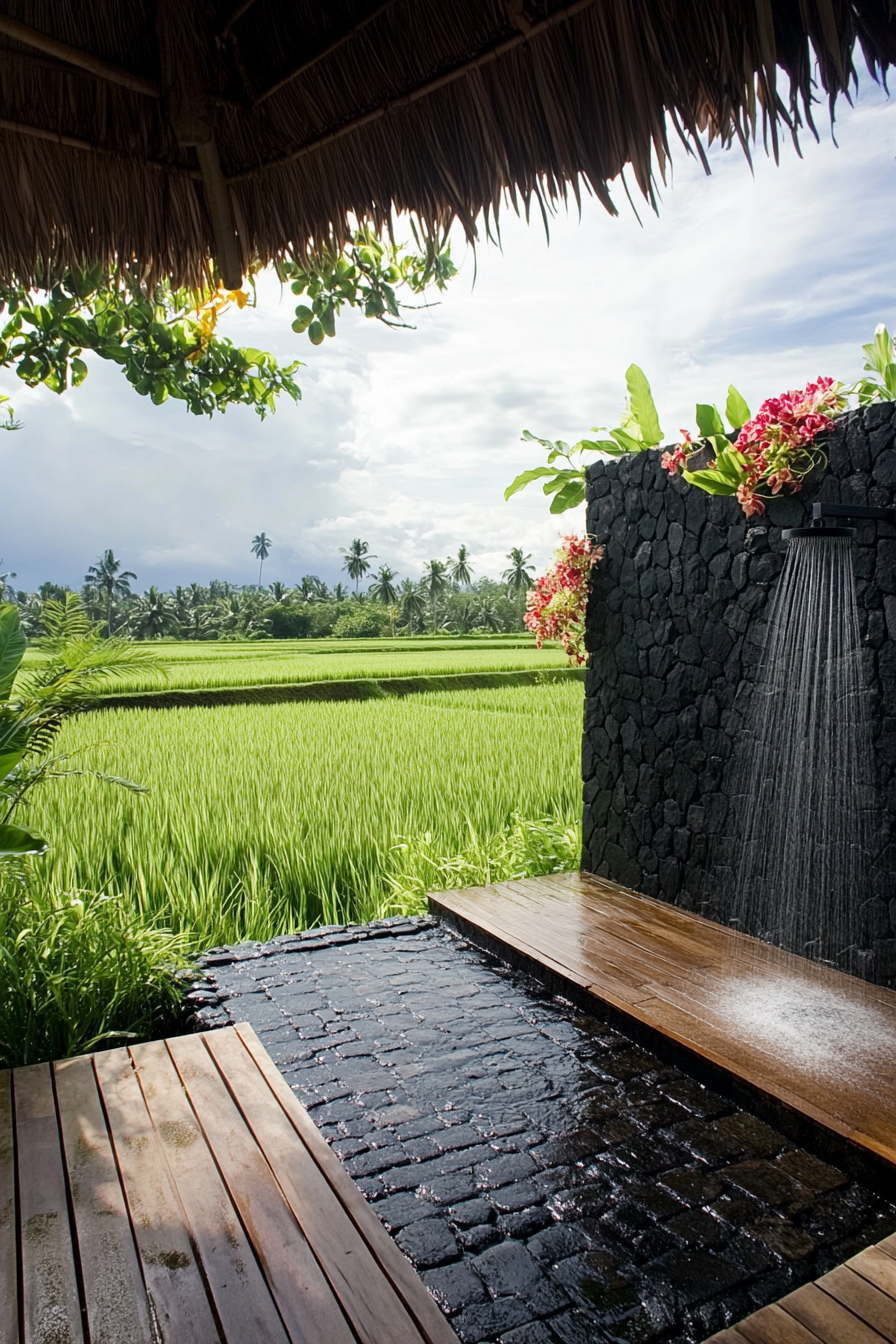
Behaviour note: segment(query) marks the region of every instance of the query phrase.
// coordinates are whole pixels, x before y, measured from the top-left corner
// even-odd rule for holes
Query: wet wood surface
[[[586,874],[560,874],[430,895],[432,908],[479,930],[605,1003],[885,1161],[896,1164],[896,993],[763,944],[737,931]]]
[[[454,1332],[270,1060],[251,1027],[232,1028],[0,1073],[0,1344],[80,1344],[311,1344],[458,1344]]]
[[[778,1303],[760,1310],[736,1325],[713,1336],[706,1344],[896,1344],[896,1237],[892,1237],[861,1253],[817,1280],[794,1291]]]

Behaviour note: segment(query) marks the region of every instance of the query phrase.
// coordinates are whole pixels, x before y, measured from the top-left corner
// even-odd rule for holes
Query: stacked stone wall
[[[721,841],[734,833],[724,777],[760,665],[770,604],[786,555],[782,529],[807,523],[813,501],[896,506],[896,404],[886,403],[839,416],[826,444],[830,468],[798,495],[774,499],[763,516],[747,521],[735,499],[705,494],[661,470],[656,451],[594,465],[588,472],[588,529],[605,548],[587,611],[589,653],[582,757],[584,788],[583,868],[723,922],[728,916],[718,864]],[[871,890],[857,894],[856,943],[844,956],[844,968],[884,984],[896,984],[896,529],[885,523],[860,522],[853,548],[865,679],[871,690],[873,734],[886,817],[874,848]]]

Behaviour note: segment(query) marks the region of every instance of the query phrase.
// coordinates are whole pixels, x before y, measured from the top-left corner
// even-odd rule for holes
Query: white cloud
[[[518,543],[544,561],[564,520],[550,519],[543,496],[531,490],[504,504],[503,487],[536,458],[533,447],[520,442],[521,429],[573,440],[596,424],[612,422],[621,410],[625,367],[634,360],[648,371],[668,434],[692,422],[694,401],[721,398],[733,380],[754,407],[763,397],[827,371],[849,379],[859,371],[859,346],[880,319],[894,322],[891,223],[896,205],[896,112],[877,89],[863,89],[858,106],[841,110],[836,149],[824,130],[820,144],[805,141],[802,160],[785,147],[780,168],[757,154],[752,175],[739,151],[712,151],[713,176],[680,154],[657,217],[642,209],[642,227],[625,207],[617,220],[587,199],[581,213],[553,221],[549,248],[538,220],[528,227],[508,212],[502,220],[502,249],[481,244],[474,288],[474,259],[460,242],[461,273],[437,308],[419,313],[416,332],[393,332],[349,314],[335,339],[316,349],[290,331],[294,300],[270,276],[262,283],[260,307],[227,319],[234,338],[302,361],[303,400],[263,423],[242,408],[210,421],[195,419],[174,403],[157,409],[131,391],[114,368],[94,360],[85,386],[58,399],[0,376],[27,427],[19,434],[0,436],[0,476],[7,505],[0,551],[29,587],[47,578],[77,582],[98,552],[110,544],[147,587],[219,576],[252,582],[251,536],[263,527],[275,540],[268,576],[292,581],[308,570],[336,579],[340,546],[361,535],[380,558],[406,573],[466,542],[481,572],[500,573],[507,548]]]

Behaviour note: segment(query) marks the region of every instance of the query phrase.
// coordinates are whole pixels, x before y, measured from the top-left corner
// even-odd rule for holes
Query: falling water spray
[[[855,941],[856,913],[869,891],[869,848],[876,812],[875,772],[866,690],[863,684],[857,604],[852,564],[850,528],[826,527],[821,519],[815,526],[790,532],[787,557],[770,620],[760,677],[752,694],[745,731],[734,757],[731,790],[738,829],[732,914],[744,930],[774,944],[819,959],[834,961]]]

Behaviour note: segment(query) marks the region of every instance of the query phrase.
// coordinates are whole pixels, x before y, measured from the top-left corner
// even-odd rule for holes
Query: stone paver
[[[201,1029],[243,1020],[251,1023],[295,1092],[446,1313],[464,1344],[610,1344],[693,1344],[826,1270],[896,1228],[893,1206],[618,1033],[423,918],[328,930],[214,952],[205,959],[208,979],[194,986],[192,1026]]]

